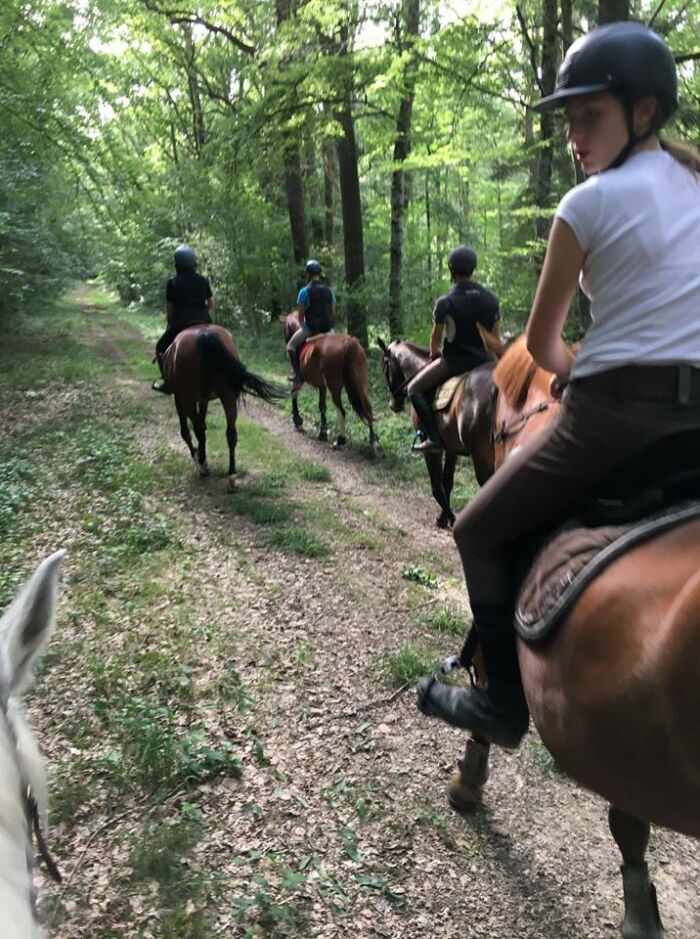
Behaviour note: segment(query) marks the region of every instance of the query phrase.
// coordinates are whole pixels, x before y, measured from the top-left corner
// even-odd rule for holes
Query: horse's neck
[[[30,901],[32,886],[30,882],[27,861],[28,842],[27,825],[21,794],[21,785],[14,751],[15,745],[5,720],[0,717],[0,936],[4,939],[36,939],[41,935],[35,922]]]
[[[400,349],[399,362],[406,381],[412,378],[429,362],[429,353],[427,349],[424,354],[417,349],[405,345]]]

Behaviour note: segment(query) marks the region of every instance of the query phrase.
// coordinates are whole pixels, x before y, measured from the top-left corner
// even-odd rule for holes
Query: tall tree
[[[352,97],[354,76],[352,58],[350,51],[354,18],[344,16],[339,32],[339,40],[336,51],[341,66],[339,96],[339,101],[334,111],[334,117],[340,128],[340,135],[337,140],[337,149],[342,218],[345,268],[345,282],[349,291],[344,303],[348,331],[359,339],[363,346],[368,346],[367,313],[366,306],[360,292],[364,284],[364,239],[361,194],[359,177],[357,144],[352,106]]]
[[[292,120],[294,113],[295,84],[292,84],[288,94],[291,99],[289,107],[285,114],[290,131],[285,136],[283,144],[283,154],[285,189],[292,239],[294,259],[297,265],[302,264],[309,256],[309,242],[300,151],[300,141],[296,127]],[[281,27],[290,20],[293,15],[296,4],[295,0],[276,0],[277,25]]]
[[[397,50],[406,57],[402,78],[403,86],[396,119],[396,135],[394,143],[390,204],[391,212],[390,266],[389,281],[389,326],[391,339],[399,338],[403,333],[403,316],[401,291],[403,268],[404,221],[408,200],[404,163],[409,154],[411,144],[410,137],[417,71],[417,63],[412,44],[419,35],[420,15],[420,0],[402,0],[397,29]]]
[[[602,25],[618,21],[625,21],[629,19],[630,13],[630,7],[629,0],[599,0],[598,15],[598,24]]]

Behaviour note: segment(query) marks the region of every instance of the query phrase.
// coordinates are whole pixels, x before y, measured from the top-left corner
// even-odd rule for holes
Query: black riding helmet
[[[448,257],[448,265],[450,272],[453,277],[456,275],[471,276],[477,265],[477,257],[474,251],[465,245],[460,245],[451,251]]]
[[[678,105],[678,90],[676,68],[673,56],[662,38],[655,32],[642,24],[627,22],[618,22],[595,29],[572,44],[568,50],[558,72],[553,94],[543,98],[534,105],[535,110],[542,111],[564,106],[567,100],[575,96],[605,91],[613,93],[620,98],[625,109],[629,134],[628,143],[609,168],[618,166],[627,158],[634,147],[657,131],[672,115]],[[635,102],[648,95],[654,95],[659,105],[656,119],[645,135],[636,136],[633,124],[633,110]]]
[[[322,270],[322,266],[319,261],[314,259],[310,259],[307,263],[305,269],[307,274],[311,276],[315,276],[320,275]]]
[[[189,246],[182,244],[174,251],[174,262],[177,271],[195,270],[196,266],[196,257],[194,251]]]

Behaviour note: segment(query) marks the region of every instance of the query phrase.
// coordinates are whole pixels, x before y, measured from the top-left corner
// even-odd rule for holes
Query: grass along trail
[[[605,805],[560,775],[533,731],[517,754],[496,753],[484,805],[466,820],[447,808],[443,790],[463,743],[462,734],[418,715],[410,692],[394,694],[460,645],[466,607],[458,559],[450,537],[432,528],[435,513],[420,468],[405,467],[390,445],[400,432],[381,412],[385,397],[372,397],[388,442],[385,458],[372,465],[358,445],[343,454],[291,430],[285,411],[251,403],[240,420],[238,492],[225,492],[225,439],[220,406],[212,406],[208,437],[212,477],[199,480],[184,450],[172,402],[149,392],[151,341],[160,323],[122,311],[94,286],[78,290],[52,311],[31,317],[0,355],[0,518],[1,526],[0,603],[3,607],[34,562],[58,546],[68,547],[57,629],[41,667],[29,709],[51,771],[51,843],[68,884],[38,883],[48,936],[75,937],[390,937],[485,937],[500,939],[614,937],[622,911],[617,852],[607,830]],[[668,937],[682,939],[700,932],[700,866],[695,842],[656,831],[650,855]],[[287,365],[280,350],[277,375],[244,350],[244,361],[279,379]],[[351,443],[364,437],[350,421]]]

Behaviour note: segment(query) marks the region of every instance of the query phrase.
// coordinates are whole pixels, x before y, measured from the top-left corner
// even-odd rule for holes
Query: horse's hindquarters
[[[693,835],[700,835],[700,685],[696,679],[700,653],[700,521],[694,521],[634,549],[606,569],[584,593],[554,637],[538,649],[519,645],[523,678],[533,718],[544,741],[560,765],[575,778],[629,814]]]

